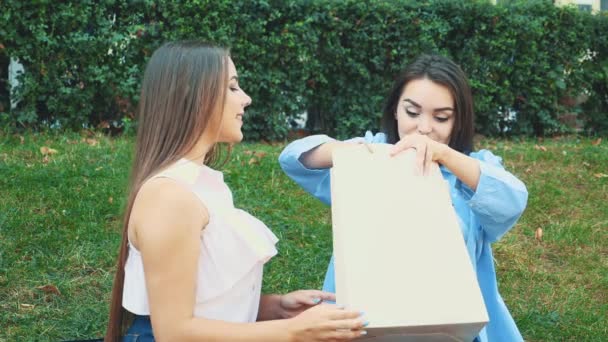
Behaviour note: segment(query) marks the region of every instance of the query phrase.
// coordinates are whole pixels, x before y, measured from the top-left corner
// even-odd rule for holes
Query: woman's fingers
[[[363,317],[359,316],[359,317],[355,319],[351,319],[341,320],[335,321],[334,325],[331,329],[341,329],[358,330],[362,329],[368,325],[368,323]]]
[[[302,304],[313,305],[319,304],[323,301],[331,301],[335,302],[336,299],[335,294],[327,292],[316,290],[303,290],[299,292],[297,298],[296,296],[298,302]]]
[[[424,170],[424,175],[427,176],[431,175],[433,160],[433,152],[431,148],[427,148],[425,155]]]
[[[394,145],[389,152],[390,156],[394,156],[409,149],[413,149],[416,151],[414,171],[416,175],[421,175],[428,176],[438,172],[433,165],[438,163],[435,160],[442,149],[443,145],[432,140],[426,136],[420,135],[411,135],[403,138]]]
[[[416,151],[415,164],[415,169],[414,171],[416,175],[422,175],[424,170],[426,154],[428,149],[427,143],[423,136],[411,136],[409,137],[405,137],[400,140],[392,147],[389,153],[390,156],[394,156],[400,153],[409,149],[413,149]]]
[[[403,138],[395,144],[393,146],[390,150],[389,153],[390,156],[394,156],[408,149],[413,147],[413,144],[412,146],[413,141],[412,140],[407,138]]]
[[[427,155],[428,147],[424,142],[421,142],[416,145],[416,151],[415,170],[417,175],[423,175],[424,173],[425,163],[425,159]]]
[[[336,301],[336,297],[334,293],[327,292],[315,290],[316,291],[315,295],[320,299],[324,301],[330,301],[334,302]]]
[[[351,340],[366,335],[366,331],[362,330],[335,330],[333,331],[329,331],[326,336],[329,341],[340,341]]]
[[[361,316],[361,312],[350,310],[346,310],[336,305],[324,304],[330,311],[329,314],[329,318],[332,320],[344,320],[353,319],[357,318]]]

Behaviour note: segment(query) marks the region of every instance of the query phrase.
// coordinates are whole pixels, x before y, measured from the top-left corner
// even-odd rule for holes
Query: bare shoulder
[[[174,242],[200,234],[201,229],[208,225],[209,217],[207,209],[194,193],[172,179],[160,177],[147,182],[140,188],[134,202],[129,222],[129,235],[131,240],[138,249],[144,241],[164,241],[168,243]]]

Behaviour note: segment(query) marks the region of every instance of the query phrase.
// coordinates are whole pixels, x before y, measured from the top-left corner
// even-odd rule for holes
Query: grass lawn
[[[5,135],[0,134],[0,341],[53,341],[101,336],[105,328],[115,256],[118,247],[121,210],[124,204],[133,138],[109,138],[99,135],[51,135],[47,134]],[[489,149],[504,157],[506,166],[527,184],[530,195],[527,210],[514,229],[494,246],[500,290],[527,341],[556,341],[561,340],[602,341],[608,336],[608,141],[575,137],[561,137],[543,140],[482,140],[476,147]],[[301,190],[283,174],[278,165],[277,157],[284,145],[243,144],[236,147],[231,160],[224,168],[225,179],[233,191],[237,206],[247,210],[264,221],[280,239],[279,254],[266,266],[265,292],[284,292],[301,288],[320,288],[331,250],[331,222],[329,209]],[[542,242],[534,236],[538,228],[543,230]]]

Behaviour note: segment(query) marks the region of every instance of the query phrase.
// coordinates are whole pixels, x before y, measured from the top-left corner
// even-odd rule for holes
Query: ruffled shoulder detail
[[[201,233],[201,246],[197,277],[196,303],[203,303],[227,293],[240,281],[246,278],[254,269],[259,268],[278,252],[275,245],[279,240],[264,223],[248,213],[234,207],[232,193],[224,181],[222,173],[203,165],[198,165],[186,159],[182,159],[156,176],[172,178],[188,187],[206,207],[209,213],[209,222]]]
[[[198,267],[199,281],[206,283],[197,285],[197,302],[204,302],[220,296],[227,292],[250,273],[253,269],[264,264],[277,254],[276,244],[278,239],[263,222],[243,210],[232,208],[220,212],[215,212],[211,215],[209,223],[201,234],[201,257]]]

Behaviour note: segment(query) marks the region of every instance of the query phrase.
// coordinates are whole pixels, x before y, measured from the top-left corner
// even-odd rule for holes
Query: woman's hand
[[[331,301],[335,302],[335,294],[316,290],[301,290],[282,295],[280,299],[280,316],[283,318],[291,318],[314,306],[319,304],[323,301]]]
[[[415,166],[416,164],[416,173],[420,175],[428,175],[439,172],[438,164],[441,163],[446,154],[450,152],[450,147],[448,145],[432,140],[428,136],[419,134],[413,134],[404,137],[394,145],[389,154],[393,156],[409,149],[414,149],[416,152]]]
[[[367,333],[363,329],[368,323],[361,317],[361,313],[356,311],[348,311],[336,305],[326,304],[319,304],[288,320],[288,325],[290,341],[348,341],[365,335]]]

